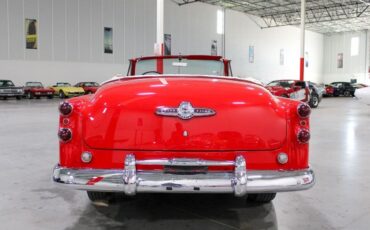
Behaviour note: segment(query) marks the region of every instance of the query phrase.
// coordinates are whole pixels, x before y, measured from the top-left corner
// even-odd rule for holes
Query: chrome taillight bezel
[[[60,128],[58,132],[58,137],[60,141],[60,142],[65,143],[67,143],[72,140],[73,134],[71,129],[67,128]],[[61,136],[61,133],[63,132],[67,132],[71,135],[68,136],[71,136],[67,139],[63,139]]]
[[[311,108],[308,104],[304,103],[300,103],[297,107],[297,113],[300,118],[308,118],[310,116],[311,112]],[[302,112],[301,112],[304,108],[305,110],[309,111],[304,113],[306,114],[302,114]]]
[[[310,132],[308,129],[302,128],[297,132],[297,138],[298,142],[302,144],[306,144],[309,143],[311,137]],[[300,135],[305,135],[309,137],[305,137],[308,139],[303,141],[302,142],[302,137],[301,139]]]
[[[59,110],[60,115],[64,117],[67,117],[71,115],[73,111],[73,109],[74,109],[72,104],[66,101],[60,103],[58,108]],[[63,108],[64,107],[69,107],[69,111],[65,112]]]

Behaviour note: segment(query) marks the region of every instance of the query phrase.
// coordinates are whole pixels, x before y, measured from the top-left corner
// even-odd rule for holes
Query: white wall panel
[[[9,40],[9,47],[10,51],[9,55],[9,59],[24,59],[25,38],[24,33],[24,27],[23,6],[23,0],[10,0],[8,1],[9,5]]]
[[[7,0],[0,0],[0,59],[7,59],[8,57],[8,12],[8,7]]]
[[[146,27],[145,28],[146,15],[142,13],[145,12],[145,0],[135,0],[137,1],[135,5],[134,11],[135,13],[134,18],[135,16],[135,26],[134,31],[135,31],[134,35],[135,41],[135,48],[134,53],[139,56],[143,56],[145,52],[144,51],[144,47],[145,47],[144,43],[144,39]]]
[[[127,62],[124,57],[124,42],[125,38],[124,27],[125,23],[124,22],[124,3],[125,1],[118,0],[114,0],[114,29],[113,34],[114,58],[114,62],[118,64],[119,63],[124,64],[122,63],[127,63]]]
[[[39,11],[38,32],[38,48],[39,56],[40,60],[52,60],[53,58],[53,36],[52,32],[53,30],[52,25],[53,27],[52,18],[52,1],[48,0],[39,0]]]
[[[295,27],[284,27],[261,30],[246,14],[230,10],[226,10],[226,29],[225,33],[226,41],[226,57],[232,60],[233,72],[235,76],[246,77],[253,77],[268,82],[272,80],[284,78],[299,79],[299,28]],[[165,33],[170,33],[172,36],[172,53],[193,54],[210,54],[211,50],[211,40],[218,40],[218,54],[222,54],[222,39],[221,35],[217,34],[217,11],[221,9],[215,6],[211,6],[201,3],[195,3],[179,7],[170,0],[165,0]],[[323,82],[323,68],[322,62],[323,58],[323,35],[307,31],[306,34],[306,50],[309,54],[309,65],[305,70],[305,79],[311,80],[317,82]],[[254,63],[249,63],[249,46],[254,46]],[[284,56],[285,61],[284,65],[280,65],[280,49],[284,49]]]
[[[113,37],[117,36],[115,35],[114,16],[114,1],[112,0],[106,0],[104,1],[103,2],[103,11],[102,9],[103,17],[103,25],[102,29],[103,37],[103,43],[104,41],[104,27],[109,27],[113,28]],[[101,45],[103,48],[103,58],[104,62],[110,63],[114,63],[115,49],[114,38],[113,40],[113,54],[108,54],[104,53],[104,47],[102,43]]]
[[[145,8],[141,11],[143,12],[141,13],[145,15],[144,36],[144,44],[143,42],[144,47],[144,51],[143,56],[153,55],[154,49],[154,45],[156,41],[156,0],[145,0]],[[140,19],[140,14],[139,17]]]
[[[117,73],[126,73],[129,58],[145,55],[152,55],[156,34],[156,0],[0,0],[0,61],[0,75],[9,76],[18,84],[22,84],[28,80],[39,80],[49,84],[59,80],[64,80],[74,82],[77,76],[82,80],[90,80],[103,81]],[[26,17],[38,19],[38,50],[25,50],[25,21]],[[104,26],[113,28],[113,38],[114,54],[104,54]],[[52,71],[53,75],[49,76]]]
[[[350,81],[350,79],[357,79],[357,81],[365,83],[369,82],[367,71],[366,58],[366,32],[363,31],[359,32],[349,32],[330,35],[325,36],[325,51],[324,58],[325,62],[324,69],[324,78],[326,83],[337,81]],[[351,56],[351,41],[352,37],[359,37],[360,41],[359,46],[359,54],[355,56]],[[343,68],[338,68],[337,63],[337,58],[339,53],[343,53]]]
[[[124,1],[124,30],[125,37],[124,42],[125,56],[125,60],[127,60],[135,56],[136,39],[135,36],[131,36],[135,34],[136,34],[136,30],[135,5],[135,1],[129,0],[125,0],[127,1]]]
[[[66,44],[66,0],[53,0],[53,11],[52,15],[53,27],[53,52],[54,60],[59,61],[66,61],[66,52],[67,54]]]
[[[78,32],[79,27],[78,20],[79,8],[78,1],[74,0],[66,0],[66,17],[66,43],[67,49],[66,53],[68,62],[69,61],[78,61],[79,59],[79,53],[78,34],[79,30]]]
[[[92,11],[91,11],[93,16],[91,22],[92,29],[91,33],[92,39],[91,37],[92,43],[92,61],[95,62],[99,62],[103,61],[103,24],[102,7],[103,1],[101,0],[91,0],[92,2]]]
[[[79,0],[79,7],[78,5],[79,11],[79,19],[78,24],[79,32],[78,37],[79,35],[79,57],[80,61],[84,62],[88,62],[91,61],[91,45],[92,39],[91,26],[91,22],[92,14],[91,9],[92,1],[88,0]]]

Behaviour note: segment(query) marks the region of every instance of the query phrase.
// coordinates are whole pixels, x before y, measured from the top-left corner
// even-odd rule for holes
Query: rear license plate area
[[[164,166],[164,173],[171,174],[187,175],[196,174],[206,174],[208,170],[208,166]]]

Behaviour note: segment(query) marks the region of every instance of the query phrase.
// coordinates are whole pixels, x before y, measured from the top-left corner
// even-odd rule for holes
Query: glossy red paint
[[[303,81],[304,79],[304,57],[301,57],[300,60],[300,80]]]
[[[234,160],[237,155],[243,155],[247,160],[247,170],[286,170],[307,169],[309,145],[300,143],[297,139],[298,132],[303,129],[309,130],[309,118],[299,118],[297,108],[301,102],[289,99],[275,97],[266,89],[256,84],[240,79],[225,77],[191,76],[161,76],[126,77],[103,85],[95,95],[72,98],[67,101],[73,105],[73,112],[68,116],[69,122],[65,124],[64,117],[60,116],[59,127],[71,129],[73,138],[67,143],[60,143],[60,166],[75,168],[123,169],[125,156],[133,153],[137,159],[170,158],[198,158],[208,160]],[[182,101],[189,101],[195,107],[201,107],[210,108],[216,111],[216,115],[205,117],[194,117],[189,120],[184,120],[177,117],[160,116],[155,114],[156,108],[160,106],[178,107]],[[278,164],[277,157],[280,152],[288,153],[289,159],[288,164]],[[85,151],[91,152],[93,156],[91,163],[82,163],[81,154]],[[138,166],[137,170],[162,170],[162,166]],[[233,170],[233,167],[210,167],[209,170]],[[135,68],[135,62],[131,62],[131,73]],[[185,130],[188,135],[184,135]]]
[[[50,88],[42,87],[38,88],[30,87],[24,87],[24,91],[25,95],[30,95],[31,99],[33,97],[52,97],[54,93],[54,90]]]
[[[256,85],[238,80],[222,78],[212,78],[196,77],[182,78],[159,76],[161,77],[149,77],[131,78],[106,84],[96,95],[74,98],[67,100],[73,104],[74,110],[69,117],[70,121],[67,125],[63,124],[63,117],[60,118],[60,127],[72,129],[73,137],[69,143],[60,143],[60,165],[75,168],[90,168],[119,169],[123,168],[125,155],[132,152],[139,159],[183,157],[198,158],[209,160],[233,160],[237,154],[241,154],[247,158],[247,168],[251,170],[286,169],[303,169],[308,167],[308,144],[300,144],[297,140],[298,131],[303,128],[309,129],[309,120],[298,118],[297,109],[299,102],[288,99],[273,97],[268,91]],[[155,108],[159,105],[178,106],[180,101],[190,99],[194,106],[210,107],[216,110],[217,114],[212,117],[194,118],[190,120],[182,120],[176,117],[161,117],[154,114]],[[88,164],[81,162],[81,154],[84,150],[93,153],[93,160]],[[289,162],[283,166],[276,161],[279,152],[286,152],[289,157]],[[139,170],[155,169],[160,170],[160,166],[140,166]],[[165,78],[169,88],[160,85],[158,78]],[[211,167],[210,170],[233,170],[229,167]],[[182,128],[190,131],[187,139],[181,135]],[[207,87],[208,92],[201,92],[201,87]],[[172,97],[167,97],[170,92]]]

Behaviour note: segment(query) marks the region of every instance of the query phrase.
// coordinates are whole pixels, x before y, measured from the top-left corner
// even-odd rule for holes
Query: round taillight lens
[[[72,138],[72,133],[70,129],[66,128],[61,128],[60,130],[59,128],[58,136],[60,140],[60,141],[65,142],[67,142],[71,140]]]
[[[73,110],[73,106],[68,102],[62,102],[59,106],[59,110],[60,112],[63,116],[67,116],[71,114]]]
[[[306,118],[309,117],[310,113],[311,113],[311,109],[310,106],[304,103],[302,103],[298,105],[297,110],[298,115],[302,118]]]
[[[299,130],[299,131],[297,135],[297,138],[300,143],[308,143],[310,139],[310,132],[306,129],[303,129]]]

